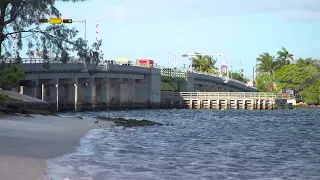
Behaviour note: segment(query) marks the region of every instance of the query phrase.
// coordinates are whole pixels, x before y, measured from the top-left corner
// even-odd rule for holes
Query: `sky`
[[[246,76],[251,77],[253,68],[260,53],[267,52],[273,55],[283,46],[297,58],[304,58],[309,57],[320,58],[320,4],[320,0],[190,0],[90,0],[85,2],[75,3],[68,3],[58,2],[57,6],[62,14],[62,18],[71,18],[75,21],[86,20],[87,24],[86,36],[90,44],[94,42],[96,37],[95,20],[101,18],[98,29],[99,33],[98,38],[103,40],[102,48],[104,53],[104,59],[113,59],[119,56],[124,56],[134,61],[141,58],[153,59],[158,65],[168,66],[168,53],[177,54],[177,66],[180,67],[184,64],[189,65],[190,61],[186,58],[182,58],[181,54],[193,52],[219,54],[226,54],[218,60],[224,62],[227,58],[235,72],[242,67]],[[80,36],[84,38],[84,23],[74,22],[70,27],[77,27]]]

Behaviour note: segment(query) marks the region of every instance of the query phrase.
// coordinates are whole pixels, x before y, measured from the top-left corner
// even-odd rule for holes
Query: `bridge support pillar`
[[[110,89],[109,79],[106,79],[102,82],[101,87],[101,103],[105,103],[107,107],[109,107],[110,97],[110,93],[111,87]]]
[[[35,86],[33,88],[33,97],[38,98],[38,93],[39,83],[38,82],[40,81],[36,80],[35,82]]]
[[[147,77],[149,86],[148,88],[149,90],[149,107],[153,108],[157,108],[160,107],[161,95],[161,74],[159,69],[156,69],[152,68],[150,72],[150,74],[148,78]]]
[[[85,83],[87,84],[80,85],[80,86],[78,90],[78,97],[84,97],[83,102],[85,104],[89,106],[90,106],[94,107],[96,103],[95,104],[96,100],[96,85],[93,83]]]
[[[91,102],[88,103],[92,103],[91,104],[94,109],[96,106],[97,99],[96,94],[96,84],[91,84],[89,88],[90,94],[89,95]]]
[[[56,79],[55,82],[56,82],[54,86],[51,88],[53,88],[54,100],[55,103],[62,103],[58,101],[61,99],[59,98],[62,93],[62,92],[59,91],[62,90],[63,86],[59,85],[59,79]]]
[[[105,100],[109,107],[113,108],[118,107],[119,103],[120,91],[120,84],[119,79],[108,79],[107,84],[104,88],[105,88],[106,92],[106,94],[103,94],[102,97],[104,97]]]
[[[134,97],[135,91],[135,79],[129,79],[127,83],[127,95],[128,93],[127,100],[127,106],[130,107],[134,108],[135,102],[135,95]]]
[[[124,91],[123,93],[124,90],[120,89],[125,87],[124,86],[122,83],[123,83],[123,79],[118,79],[116,84],[114,86],[115,91],[116,107],[121,108],[122,106],[122,100],[125,98],[120,96],[124,95]]]
[[[78,89],[80,88],[78,83],[78,79],[76,79],[78,78],[74,79],[72,83],[71,83],[66,86],[65,85],[67,97],[66,100],[68,105],[70,105],[70,107],[74,108],[75,111],[79,110],[78,109],[78,97],[79,97],[78,93]]]

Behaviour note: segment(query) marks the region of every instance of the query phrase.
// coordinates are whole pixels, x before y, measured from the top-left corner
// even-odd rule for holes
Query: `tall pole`
[[[227,79],[229,79],[229,67],[228,56],[226,56],[227,70]]]
[[[174,54],[174,67],[177,67],[176,54]]]
[[[83,23],[84,21],[84,28],[85,26],[84,31],[84,40],[86,44],[86,35],[87,27],[86,22],[87,24],[86,19],[84,19]]]
[[[171,55],[169,51],[168,56],[168,68],[170,68]]]
[[[253,81],[253,86],[255,86],[255,66],[253,66],[253,76],[252,76],[253,78],[252,83]]]

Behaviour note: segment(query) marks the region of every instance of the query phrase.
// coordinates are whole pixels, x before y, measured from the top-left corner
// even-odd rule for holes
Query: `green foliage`
[[[213,59],[211,56],[205,55],[204,56],[200,55],[198,54],[200,53],[195,53],[196,55],[196,57],[192,57],[191,59],[192,63],[192,67],[196,69],[196,71],[203,72],[212,73],[216,73],[216,70],[215,65],[217,61],[217,59]]]
[[[93,43],[90,49],[88,46],[87,48],[85,42],[81,39],[79,39],[75,42],[78,44],[79,44],[86,47],[84,48],[79,48],[75,47],[75,48],[78,52],[77,54],[80,58],[82,60],[86,62],[87,63],[91,63],[98,64],[103,58],[103,52],[101,51],[102,41],[101,39],[98,43],[99,44]]]
[[[288,52],[283,46],[277,53],[278,57],[276,61],[275,62],[275,67],[274,65],[275,70],[281,68],[286,65],[288,65],[294,62],[293,55]]]
[[[250,81],[250,79],[246,77],[242,76],[244,75],[236,72],[231,72],[231,75],[232,79],[233,79],[246,83],[249,81]]]
[[[0,94],[0,104],[6,102],[7,99],[6,96],[1,93]]]
[[[257,87],[258,91],[263,92],[272,92],[277,91],[274,88],[274,82],[273,77],[268,74],[264,73],[266,74],[260,74],[256,79],[256,89]]]
[[[22,50],[23,45],[27,45],[28,49],[27,55],[32,56],[36,53],[40,55],[45,59],[48,59],[49,51],[57,55],[63,54],[63,51],[69,52],[70,51],[75,51],[79,53],[80,58],[84,58],[88,62],[97,61],[97,57],[101,58],[102,53],[96,50],[91,49],[87,47],[87,42],[81,38],[77,38],[78,32],[75,28],[70,28],[64,25],[49,25],[45,27],[37,22],[36,20],[40,18],[61,17],[61,14],[54,4],[58,1],[48,0],[1,0],[0,5],[0,55],[4,58],[12,58],[12,54],[16,53],[13,49],[13,42],[12,37],[16,37],[18,47],[14,50],[18,52],[18,51]],[[81,2],[86,0],[58,0],[61,2]],[[91,58],[95,60],[90,60]]]
[[[288,52],[283,46],[277,53],[278,56],[276,58],[268,53],[264,53],[260,54],[258,58],[256,59],[257,63],[257,72],[260,73],[267,73],[271,75],[273,74],[275,70],[279,69],[286,65],[288,65],[294,62],[293,55]]]
[[[18,87],[21,80],[23,80],[25,76],[24,72],[21,70],[20,70],[18,66],[10,64],[6,65],[7,64],[1,64],[0,69],[0,83],[3,89],[5,83],[6,84],[10,84],[14,89],[14,87]]]
[[[262,55],[261,53],[257,59],[256,59],[258,63],[257,71],[261,73],[267,73],[271,75],[273,74],[275,64],[274,60],[275,58],[268,53],[262,53]]]
[[[65,64],[69,62],[70,59],[69,54],[66,50],[62,50],[60,61],[60,62]]]
[[[309,58],[304,59],[300,58],[295,61],[294,62],[293,55],[289,53],[286,49],[282,47],[280,51],[277,52],[278,57],[276,59],[268,53],[261,53],[257,59],[258,64],[257,71],[259,74],[256,78],[256,88],[260,91],[269,92],[281,90],[294,90],[305,102],[313,104],[320,104],[320,60]],[[272,88],[275,84],[278,88]]]
[[[295,90],[299,88],[300,84],[307,80],[309,77],[313,75],[318,73],[317,68],[311,65],[305,65],[293,64],[289,64],[291,65],[287,65],[275,71],[274,76],[274,77],[278,83],[278,87],[282,89],[293,89]]]
[[[308,85],[304,90],[299,93],[303,98],[305,102],[312,104],[320,104],[320,79],[318,79],[315,83],[311,84]]]
[[[277,52],[277,56],[276,58],[272,56],[268,53],[261,53],[257,59],[257,66],[256,70],[259,75],[256,78],[256,86],[259,91],[265,91],[267,92],[281,90],[293,90],[303,97],[306,102],[315,103],[319,103],[319,90],[320,68],[320,61],[316,59],[310,58],[304,59],[300,58],[295,61],[292,54],[283,47]],[[277,86],[277,90],[273,88],[273,84]]]

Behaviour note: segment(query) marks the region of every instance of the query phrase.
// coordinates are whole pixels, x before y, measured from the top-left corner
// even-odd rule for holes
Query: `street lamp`
[[[75,95],[74,99],[76,100],[74,100],[75,106],[75,111],[77,111],[77,104],[78,98],[77,100],[78,95],[78,91],[77,88],[78,90],[77,84],[74,84],[75,90]]]
[[[43,102],[44,100],[44,93],[45,87],[44,89],[44,84],[42,84],[41,87],[41,98]]]
[[[58,89],[59,85],[57,84],[55,85],[56,89],[56,93],[57,91],[56,96],[56,103],[57,113],[59,110],[59,90]]]
[[[255,78],[257,77],[257,68],[258,64],[256,64],[253,66],[253,70],[252,74],[253,73],[252,77],[253,77],[252,81],[253,83],[254,88],[255,86]],[[256,73],[256,77],[255,76]]]

